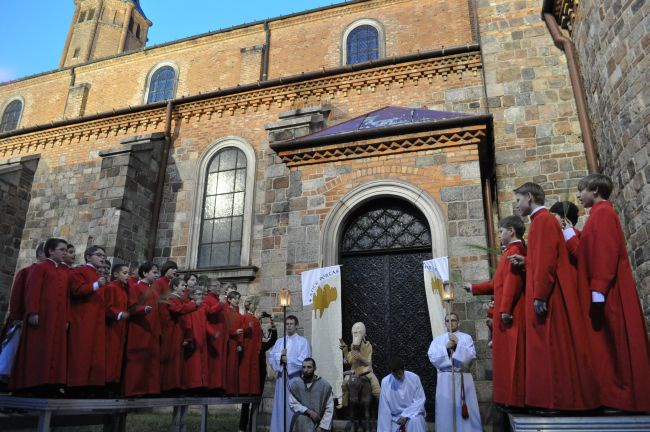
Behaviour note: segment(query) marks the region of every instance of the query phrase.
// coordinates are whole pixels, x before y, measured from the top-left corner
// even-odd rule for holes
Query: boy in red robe
[[[527,406],[553,410],[586,410],[598,407],[595,384],[591,372],[591,352],[587,339],[587,331],[576,288],[576,273],[570,262],[560,226],[555,217],[544,207],[545,197],[543,189],[535,183],[529,182],[514,190],[518,210],[522,216],[530,215],[531,223],[529,230],[527,254],[525,259],[526,273],[525,305],[526,333],[525,401]],[[514,254],[511,261],[516,259]]]
[[[160,393],[160,321],[158,311],[158,296],[152,285],[159,275],[158,266],[151,262],[145,262],[138,268],[139,281],[132,278],[128,279],[128,311],[130,315],[127,327],[127,342],[125,354],[125,365],[122,383],[122,392],[124,396],[133,396],[154,395]]]
[[[186,282],[180,277],[174,277],[169,284],[170,291],[161,307],[166,307],[168,311],[169,320],[165,325],[165,330],[162,335],[161,360],[162,377],[161,384],[162,391],[167,392],[177,392],[182,389],[183,363],[184,351],[190,349],[185,340],[185,332],[186,326],[184,320],[184,316],[197,309],[197,304],[189,299],[186,290]]]
[[[262,344],[261,329],[259,321],[252,313],[253,301],[252,297],[247,297],[244,302],[244,306],[245,312],[242,316],[242,327],[244,330],[243,347],[243,351],[240,362],[239,375],[239,394],[244,395],[259,395],[261,392],[259,374],[259,356]]]
[[[239,308],[239,304],[241,295],[236,291],[230,291],[227,295],[228,304],[223,310],[228,336],[225,389],[226,393],[230,395],[235,395],[239,394],[239,365],[243,351],[243,340],[244,336],[243,321],[243,317],[240,313]]]
[[[567,232],[568,241],[578,242],[578,274],[579,290],[585,315],[589,317],[590,341],[595,357],[595,378],[599,386],[600,401],[603,406],[626,411],[650,412],[650,346],[645,322],[629,261],[623,232],[616,212],[608,199],[613,189],[613,184],[607,176],[600,174],[592,174],[580,180],[578,187],[578,197],[584,207],[592,209],[579,239]]]
[[[194,310],[182,317],[185,330],[184,353],[182,368],[183,373],[182,380],[182,388],[187,391],[195,392],[208,388],[209,384],[208,372],[207,331],[207,320],[205,311],[203,307],[203,294],[201,286],[195,285],[189,294],[191,299],[198,307]]]
[[[71,303],[68,354],[68,386],[72,392],[96,391],[105,384],[106,367],[105,362],[105,316],[103,289],[107,282],[106,278],[100,275],[97,269],[102,265],[106,257],[104,248],[95,245],[88,248],[84,253],[86,264],[75,268],[71,270],[69,283],[70,299]]]
[[[226,298],[220,294],[220,283],[217,281],[213,281],[208,284],[208,292],[203,301],[203,306],[207,319],[207,343],[208,359],[209,379],[208,388],[211,390],[222,390],[225,388],[228,338],[225,325],[225,318],[224,313]]]
[[[525,225],[519,216],[509,216],[499,220],[499,236],[501,243],[505,248],[497,267],[493,280],[477,284],[465,283],[464,288],[475,295],[494,295],[493,332],[493,385],[494,401],[500,404],[515,407],[525,407],[525,329],[526,325],[525,314],[524,286],[525,280],[523,269],[510,263],[509,257],[513,255],[526,255],[525,248],[521,240],[525,231]]]
[[[45,242],[44,249],[47,259],[37,264],[29,274],[25,287],[25,324],[10,381],[10,389],[26,391],[37,396],[48,396],[60,394],[67,381],[67,344],[66,329],[68,325],[68,314],[69,308],[68,285],[69,270],[62,265],[63,259],[67,251],[67,243],[64,239],[50,238]]]
[[[129,275],[129,267],[125,264],[115,264],[111,270],[112,281],[104,287],[104,296],[106,325],[105,334],[106,348],[105,352],[106,364],[106,385],[112,396],[116,396],[119,392],[124,355],[124,351],[126,340],[126,321],[129,317],[128,308],[128,288],[127,283]]]

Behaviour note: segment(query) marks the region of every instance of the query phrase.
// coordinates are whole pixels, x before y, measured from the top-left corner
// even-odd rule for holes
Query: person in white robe
[[[415,373],[404,370],[402,359],[396,358],[391,360],[391,373],[382,379],[379,403],[377,428],[377,432],[426,432],[427,430],[425,418],[426,414],[424,405],[426,398],[420,379]]]
[[[435,420],[436,430],[443,431],[454,431],[452,411],[456,418],[456,432],[479,432],[483,430],[481,423],[479,408],[473,379],[469,369],[470,364],[476,357],[473,341],[470,335],[458,331],[458,316],[453,313],[445,317],[448,326],[451,325],[452,334],[445,333],[433,339],[428,352],[429,360],[437,370],[436,400],[435,407]],[[464,385],[465,401],[469,416],[464,419],[462,415],[462,397],[461,385]],[[455,394],[455,404],[452,408],[452,394]],[[452,379],[452,357],[455,373]],[[452,389],[452,381],[455,385],[455,393]]]
[[[292,315],[288,315],[285,320],[286,330],[286,350],[284,344],[285,337],[279,338],[269,352],[269,363],[271,367],[276,374],[276,382],[270,432],[285,432],[284,423],[285,402],[284,395],[284,390],[287,390],[286,417],[287,432],[289,429],[293,414],[289,405],[289,396],[288,383],[292,378],[299,377],[302,370],[303,361],[311,355],[310,345],[307,339],[297,334],[298,318]],[[283,375],[283,366],[286,362],[287,368],[288,378],[285,382]]]

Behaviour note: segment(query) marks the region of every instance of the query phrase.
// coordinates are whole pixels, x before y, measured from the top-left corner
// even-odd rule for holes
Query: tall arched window
[[[156,70],[152,75],[149,82],[147,101],[147,103],[150,103],[172,99],[174,94],[176,79],[176,70],[171,66],[163,66]]]
[[[247,169],[247,159],[243,151],[234,147],[225,147],[214,155],[208,166],[204,194],[197,266],[199,268],[233,266],[239,266],[241,262],[242,238],[244,222]]]
[[[23,109],[23,104],[21,100],[15,99],[8,104],[4,110],[0,123],[0,133],[7,132],[14,130],[18,127],[19,120]]]
[[[355,64],[378,59],[380,56],[380,49],[379,32],[373,25],[360,25],[348,33],[346,43],[346,64]]]

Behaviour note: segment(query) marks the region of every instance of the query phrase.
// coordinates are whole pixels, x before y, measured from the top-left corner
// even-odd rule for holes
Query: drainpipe
[[[261,72],[260,77],[260,81],[264,81],[268,80],[269,55],[270,47],[270,41],[271,35],[270,28],[268,20],[265,20],[264,23],[265,39],[265,43],[263,51]]]
[[[485,179],[483,190],[486,214],[487,235],[489,247],[492,249],[498,250],[494,233],[493,207],[492,194],[492,183],[490,179]],[[492,253],[489,253],[490,273],[496,268],[498,264],[496,255]]]
[[[555,44],[558,48],[565,52],[571,82],[577,110],[578,118],[582,134],[588,171],[591,174],[599,172],[597,153],[591,130],[591,126],[588,114],[585,94],[580,79],[579,71],[574,46],[571,40],[563,34],[553,14],[544,12],[543,17]]]
[[[158,225],[160,216],[166,171],[170,151],[172,143],[171,125],[173,106],[173,100],[169,100],[167,104],[165,124],[165,140],[161,162],[156,185],[151,223],[147,259],[151,262],[155,255],[155,249],[157,237]]]

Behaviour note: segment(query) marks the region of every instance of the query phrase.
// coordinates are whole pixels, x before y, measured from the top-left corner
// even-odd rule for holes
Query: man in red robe
[[[221,390],[225,388],[226,372],[228,335],[226,331],[224,311],[226,299],[220,295],[220,285],[218,281],[213,281],[208,284],[208,292],[203,301],[203,306],[207,319],[207,343],[208,359],[209,379],[208,388],[211,390]]]
[[[10,390],[27,390],[32,394],[43,396],[58,394],[67,381],[67,344],[66,331],[69,305],[68,288],[69,271],[61,265],[67,250],[67,243],[64,239],[50,238],[45,242],[44,249],[47,259],[37,264],[29,274],[25,288],[25,324],[16,358],[14,369],[10,382]]]
[[[71,303],[68,354],[68,386],[73,391],[83,391],[83,387],[104,387],[106,374],[105,335],[105,313],[103,289],[107,282],[106,278],[99,275],[97,269],[102,265],[106,257],[104,248],[95,245],[88,248],[84,253],[85,265],[77,267],[71,270],[69,282],[70,302]],[[98,389],[86,389],[92,391]]]
[[[493,398],[496,403],[514,407],[525,407],[525,329],[526,325],[525,314],[524,286],[525,282],[524,273],[521,267],[513,265],[508,258],[513,255],[525,256],[526,252],[522,240],[525,229],[523,221],[517,216],[509,216],[499,220],[499,235],[501,242],[506,248],[498,264],[493,280],[477,284],[465,283],[464,288],[476,295],[494,295],[493,332]]]
[[[591,352],[587,339],[587,331],[577,292],[575,271],[570,262],[560,226],[555,217],[544,207],[545,197],[543,189],[535,183],[529,182],[514,190],[518,210],[522,216],[530,215],[531,223],[529,232],[526,264],[526,369],[525,396],[526,405],[549,410],[586,410],[598,407],[595,384],[592,377]]]
[[[159,275],[158,266],[151,262],[145,262],[138,268],[139,281],[132,278],[128,279],[128,311],[130,315],[127,327],[127,342],[125,354],[125,365],[122,383],[122,392],[124,396],[133,396],[154,395],[160,393],[160,382],[161,378],[160,367],[160,323],[158,301],[159,297],[152,285]]]
[[[228,340],[226,366],[225,392],[230,395],[235,395],[239,394],[239,365],[243,351],[243,340],[244,336],[243,321],[243,317],[240,313],[239,308],[239,303],[241,295],[236,291],[230,291],[227,296],[228,305],[223,309],[226,325],[226,330],[228,334]]]
[[[105,352],[106,373],[105,382],[112,396],[119,394],[119,386],[121,382],[121,377],[126,339],[126,323],[129,317],[128,308],[128,290],[127,283],[129,275],[129,267],[125,264],[115,264],[111,271],[112,281],[103,288],[104,292],[104,299],[106,323],[105,336],[106,347]]]
[[[584,207],[592,209],[579,239],[566,229],[565,236],[570,241],[578,241],[578,272],[579,290],[585,315],[589,317],[590,340],[595,360],[595,378],[599,386],[600,401],[603,406],[626,411],[650,412],[650,349],[645,322],[629,261],[623,233],[619,219],[611,203],[607,201],[613,189],[613,184],[607,176],[600,174],[590,174],[578,183],[578,197]]]

